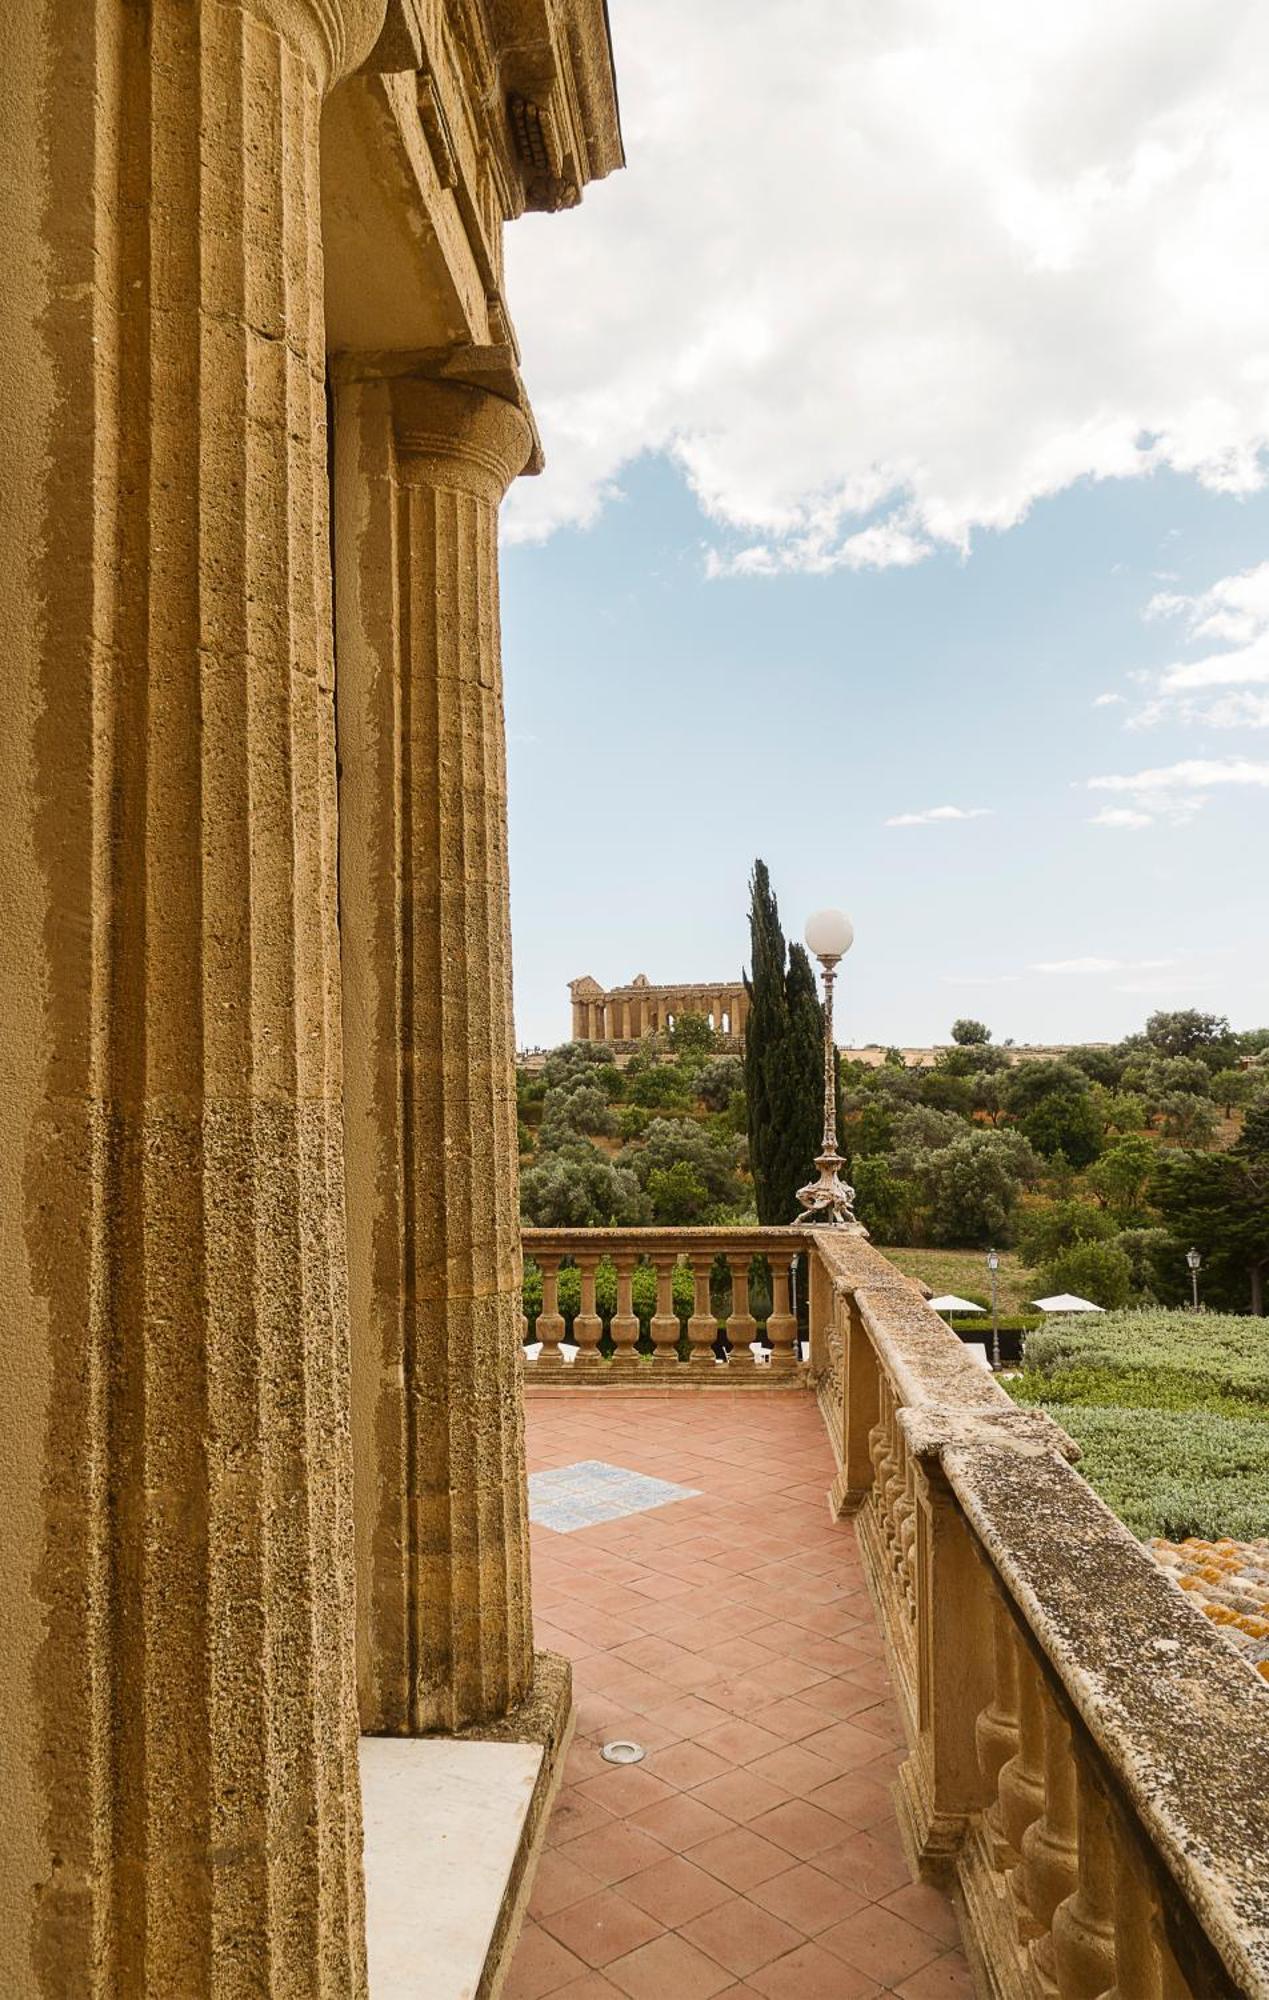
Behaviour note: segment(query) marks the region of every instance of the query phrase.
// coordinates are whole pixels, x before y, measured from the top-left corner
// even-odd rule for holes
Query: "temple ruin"
[[[642,972],[627,985],[606,990],[588,974],[568,983],[572,1009],[572,1039],[621,1044],[635,1042],[652,1035],[668,1031],[685,1015],[701,1016],[726,1043],[739,1047],[743,1042],[751,1002],[743,980],[653,986]]]

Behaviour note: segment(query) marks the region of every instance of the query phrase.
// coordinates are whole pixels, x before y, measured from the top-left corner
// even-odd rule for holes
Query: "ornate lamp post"
[[[822,1148],[815,1162],[819,1178],[798,1190],[799,1221],[866,1233],[854,1214],[854,1191],[839,1175],[844,1162],[837,1149],[836,1118],[836,1057],[833,1027],[833,995],[837,964],[853,944],[854,932],[850,919],[838,910],[822,910],[809,917],[804,934],[807,947],[819,961],[823,975],[824,997],[824,1118]]]
[[[1202,1258],[1196,1247],[1192,1247],[1186,1254],[1186,1261],[1191,1277],[1193,1311],[1197,1312],[1200,1308],[1198,1285]]]
[[[999,1258],[994,1248],[990,1248],[986,1260],[991,1282],[992,1342],[992,1365],[994,1371],[999,1372],[1001,1365],[998,1318],[997,1276],[999,1264]]]

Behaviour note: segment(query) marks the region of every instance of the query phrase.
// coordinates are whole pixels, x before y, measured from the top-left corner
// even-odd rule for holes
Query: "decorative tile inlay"
[[[537,1472],[529,1476],[529,1521],[559,1533],[568,1533],[699,1495],[696,1490],[600,1461],[582,1461],[571,1465]]]

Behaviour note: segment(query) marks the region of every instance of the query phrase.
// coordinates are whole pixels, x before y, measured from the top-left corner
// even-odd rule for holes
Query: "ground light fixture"
[[[808,948],[821,964],[824,992],[824,1092],[822,1148],[815,1162],[819,1177],[796,1192],[800,1211],[797,1221],[864,1233],[854,1213],[854,1190],[841,1178],[840,1169],[845,1164],[837,1148],[836,1119],[836,1055],[833,1028],[833,996],[837,965],[854,943],[854,928],[848,916],[836,909],[821,909],[809,917],[803,934]]]
[[[603,1745],[600,1754],[604,1760],[617,1765],[635,1764],[643,1760],[646,1754],[645,1747],[632,1740],[614,1740]]]
[[[1186,1254],[1186,1262],[1190,1272],[1193,1310],[1199,1311],[1199,1273],[1202,1263],[1202,1257],[1196,1247],[1192,1246]]]

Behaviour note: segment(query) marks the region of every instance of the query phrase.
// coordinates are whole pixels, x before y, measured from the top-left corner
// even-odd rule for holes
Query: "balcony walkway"
[[[693,2000],[754,1994],[769,2000],[861,2000],[889,1992],[910,2000],[954,2000],[973,1991],[950,1902],[912,1880],[902,1855],[888,1788],[900,1759],[900,1733],[852,1528],[830,1523],[825,1500],[835,1464],[812,1396],[750,1390],[696,1395],[533,1390],[526,1396],[530,1474],[598,1461],[601,1471],[557,1482],[555,1528],[532,1528],[537,1641],[573,1659],[578,1723],[504,2000]],[[605,1466],[694,1489],[692,1496],[590,1525],[575,1524],[650,1497]],[[600,1759],[600,1744],[625,1737],[647,1747],[643,1763],[619,1768]],[[534,1512],[550,1501],[535,1482]]]

